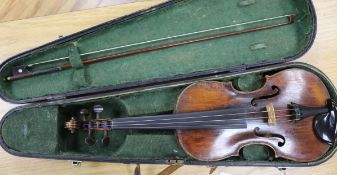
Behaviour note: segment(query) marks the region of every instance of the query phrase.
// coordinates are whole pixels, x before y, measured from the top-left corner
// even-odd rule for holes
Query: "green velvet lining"
[[[257,89],[261,87],[263,87],[262,86],[264,82],[264,77],[260,74],[250,74],[248,75],[242,76],[234,81],[234,87],[241,90],[242,91],[254,91],[252,90]]]
[[[0,131],[4,142],[6,146],[15,151],[21,153],[32,153],[48,155],[57,157],[64,156],[70,156],[76,159],[88,157],[93,158],[101,158],[113,160],[171,160],[173,159],[194,160],[186,154],[178,144],[174,131],[168,130],[115,130],[108,132],[112,142],[106,147],[101,147],[100,140],[103,136],[103,132],[96,132],[92,135],[97,139],[97,143],[93,146],[89,146],[84,143],[84,138],[88,135],[84,130],[72,135],[64,128],[63,124],[73,116],[80,119],[79,111],[83,108],[91,110],[90,118],[94,117],[92,110],[93,105],[98,104],[102,105],[105,109],[101,115],[104,118],[110,118],[172,113],[178,96],[187,85],[181,85],[176,87],[169,87],[147,91],[133,93],[78,102],[74,102],[61,105],[51,105],[17,110],[9,115],[6,119]],[[333,99],[337,99],[336,93],[332,84],[322,75],[318,73],[313,67],[304,64],[294,63],[293,64],[282,67],[248,73],[229,76],[225,78],[219,78],[218,81],[229,81],[238,82],[236,88],[240,90],[254,90],[263,85],[263,75],[270,74],[289,68],[298,68],[307,70],[314,73],[320,77],[327,87]],[[258,145],[252,145],[241,150],[241,155],[237,157],[226,159],[223,161],[288,161],[279,159],[275,160],[270,159],[266,149]]]
[[[72,78],[74,85],[75,86],[79,87],[83,87],[87,86],[88,82],[87,82],[85,74],[86,72],[84,68],[84,65],[80,56],[79,49],[78,51],[77,43],[74,43],[74,46],[69,48],[69,61],[73,68],[73,74]]]
[[[59,137],[58,132],[59,134],[58,121],[57,116],[59,111],[57,106],[47,106],[49,107],[34,108],[23,110],[19,110],[14,112],[11,117],[6,120],[2,127],[1,135],[8,147],[15,149],[16,151],[20,150],[29,153],[39,153],[44,152],[44,154],[55,154],[59,149],[58,141]]]
[[[8,98],[16,100],[81,90],[104,86],[171,76],[217,68],[221,68],[244,64],[251,64],[279,60],[286,57],[294,56],[304,49],[308,43],[313,32],[311,16],[306,0],[259,0],[255,2],[238,0],[182,0],[166,8],[153,10],[143,14],[135,18],[114,26],[105,28],[65,44],[52,47],[43,51],[10,63],[1,72],[0,90]],[[208,41],[141,54],[95,64],[84,66],[83,70],[72,69],[64,71],[11,82],[4,81],[5,77],[11,74],[11,68],[15,66],[38,62],[68,56],[70,47],[76,42],[80,53],[84,53],[154,39],[234,24],[278,16],[287,14],[295,14],[296,18],[293,24],[272,29]],[[141,48],[219,33],[236,31],[276,23],[284,22],[286,18],[277,20],[261,22],[257,24],[234,27],[215,32],[210,32],[190,37],[186,37],[104,52],[80,57],[84,60],[123,52]],[[65,60],[33,67],[32,71],[69,62]]]
[[[269,150],[265,147],[261,145],[251,145],[244,147],[242,150],[242,154],[245,160],[251,161],[255,161],[268,160],[269,156]]]

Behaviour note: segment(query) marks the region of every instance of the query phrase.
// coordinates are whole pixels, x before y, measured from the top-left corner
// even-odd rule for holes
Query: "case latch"
[[[286,173],[287,168],[283,167],[277,167],[277,168],[282,174],[283,175],[287,174]]]
[[[68,161],[70,162],[71,166],[78,167],[80,167],[82,162],[83,161],[73,160]]]

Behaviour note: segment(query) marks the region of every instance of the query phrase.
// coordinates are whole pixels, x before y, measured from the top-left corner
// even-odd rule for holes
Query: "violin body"
[[[177,130],[177,134],[178,140],[185,152],[195,159],[205,161],[218,161],[233,156],[238,156],[240,149],[248,145],[255,144],[265,145],[271,149],[275,158],[279,157],[300,162],[306,162],[316,160],[322,157],[329,150],[329,145],[321,141],[316,135],[313,127],[314,123],[314,117],[312,116],[296,122],[291,120],[291,115],[289,111],[285,110],[275,111],[276,117],[276,125],[269,125],[264,116],[258,117],[253,120],[247,120],[247,129],[197,129]],[[307,71],[299,69],[287,69],[266,77],[263,87],[251,92],[243,92],[234,88],[231,82],[226,82],[204,81],[191,85],[184,90],[179,97],[175,109],[175,113],[181,113],[213,110],[240,106],[252,108],[257,111],[265,109],[266,105],[272,103],[276,109],[284,109],[292,102],[311,107],[321,107],[326,105],[326,101],[330,98],[328,91],[322,81],[315,75]]]

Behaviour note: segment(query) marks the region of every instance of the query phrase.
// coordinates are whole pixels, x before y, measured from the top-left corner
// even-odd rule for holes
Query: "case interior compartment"
[[[163,162],[170,160],[183,160],[186,162],[200,162],[189,157],[180,147],[172,130],[118,130],[110,131],[109,134],[112,140],[110,145],[102,148],[98,142],[93,146],[89,146],[84,143],[84,139],[87,135],[87,132],[81,131],[73,135],[69,131],[64,128],[64,122],[69,120],[73,116],[80,117],[79,113],[80,109],[85,108],[92,109],[93,105],[98,104],[103,105],[105,110],[100,116],[104,118],[115,117],[121,117],[172,113],[178,96],[187,85],[186,83],[178,86],[166,87],[139,92],[111,96],[88,100],[71,102],[62,104],[55,103],[19,108],[14,110],[6,115],[1,124],[2,146],[10,152],[22,156],[48,156],[54,158],[61,159],[107,161],[113,161],[118,162],[122,161],[131,162],[136,160],[140,162],[146,161],[154,163],[157,159]],[[257,70],[218,78],[217,81],[232,81],[237,89],[244,91],[251,91],[257,89],[263,85],[264,75],[272,74],[285,69],[294,68],[304,69],[317,75],[325,84],[333,100],[337,98],[335,89],[329,80],[319,71],[309,65],[298,63],[293,63],[288,65]],[[243,162],[248,161],[252,163],[257,161],[266,165],[272,162],[292,164],[296,164],[296,162],[280,159],[271,160],[263,146],[258,145],[254,145],[243,148],[239,157],[235,157],[216,162],[220,164],[225,165],[231,162]],[[99,140],[103,136],[103,132],[95,132],[94,137]],[[327,156],[333,152],[333,146]],[[201,163],[208,164],[213,162],[203,162]]]
[[[52,95],[66,96],[66,93],[73,92],[77,93],[96,88],[97,92],[103,87],[120,85],[126,83],[138,82],[215,69],[239,66],[248,67],[261,66],[274,63],[282,63],[287,60],[291,60],[305,52],[307,48],[311,46],[315,31],[315,19],[310,0],[275,0],[271,2],[267,0],[252,1],[246,0],[213,0],[209,1],[199,0],[181,0],[179,1],[170,1],[165,4],[122,18],[73,36],[62,39],[58,42],[47,45],[36,50],[19,55],[4,63],[1,68],[0,94],[5,100],[17,103],[28,102],[45,99]],[[237,26],[190,36],[177,38],[97,53],[80,57],[79,54],[146,41],[225,26],[280,16],[283,15],[295,15],[295,20],[292,24],[276,28],[217,39],[130,56],[117,59],[89,65],[82,65],[81,61],[156,45],[164,44],[216,34],[231,32],[285,22],[287,17],[264,21],[257,23]],[[56,66],[65,63],[71,63],[74,68],[54,73],[13,81],[3,80],[11,74],[13,67],[51,60],[67,56],[71,58],[61,61],[33,66],[30,71],[34,71]]]

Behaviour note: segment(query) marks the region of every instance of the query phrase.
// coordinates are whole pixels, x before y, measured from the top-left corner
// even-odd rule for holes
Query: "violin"
[[[173,114],[116,118],[101,118],[100,114],[103,110],[103,106],[97,105],[93,106],[96,118],[88,121],[89,109],[83,109],[79,112],[83,117],[83,121],[78,121],[73,117],[64,125],[72,134],[79,130],[84,130],[88,132],[85,142],[92,146],[96,141],[92,134],[95,131],[105,131],[101,143],[104,147],[109,144],[108,131],[119,129],[168,129],[176,131],[177,141],[186,153],[195,159],[202,161],[217,161],[234,156],[238,156],[241,149],[246,146],[254,144],[259,144],[270,148],[275,158],[282,158],[299,162],[307,162],[316,160],[322,157],[336,141],[337,131],[337,122],[336,118],[337,110],[336,103],[332,100],[324,83],[315,74],[301,69],[293,68],[280,71],[274,74],[265,76],[264,85],[259,89],[249,92],[244,92],[235,88],[232,82],[204,81],[198,82],[189,86],[182,91],[177,100]]]

